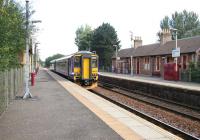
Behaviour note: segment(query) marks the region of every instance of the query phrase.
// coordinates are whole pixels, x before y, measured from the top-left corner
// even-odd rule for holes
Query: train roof
[[[80,51],[76,53],[74,54],[92,54],[92,52],[88,51]]]
[[[54,62],[62,60],[67,59],[74,55],[75,54],[70,54],[72,55],[68,55],[57,59],[55,59],[51,61],[50,62],[50,63],[54,63]]]
[[[71,57],[74,55],[81,54],[97,54],[95,52],[85,51],[80,51],[75,53],[74,53],[70,55],[65,56],[57,59],[55,59],[51,61],[49,62],[51,63],[55,63],[53,62],[59,61],[70,58]]]

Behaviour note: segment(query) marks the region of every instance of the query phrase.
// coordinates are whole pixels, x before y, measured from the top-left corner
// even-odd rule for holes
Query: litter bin
[[[31,86],[34,86],[35,84],[35,73],[33,71],[31,74]]]

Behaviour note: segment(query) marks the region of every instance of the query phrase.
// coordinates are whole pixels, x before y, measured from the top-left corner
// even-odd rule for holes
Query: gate
[[[164,80],[171,80],[178,81],[179,79],[179,68],[177,65],[177,72],[176,69],[176,63],[166,63],[168,64],[164,64]]]

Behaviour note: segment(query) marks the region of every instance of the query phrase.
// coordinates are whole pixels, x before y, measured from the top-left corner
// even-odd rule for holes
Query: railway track
[[[199,109],[188,106],[174,102],[170,101],[155,97],[149,96],[148,96],[145,94],[139,94],[129,91],[125,90],[120,87],[118,87],[114,85],[106,83],[99,82],[99,86],[115,92],[122,94],[127,97],[132,98],[139,101],[152,105],[156,107],[158,107],[172,112],[180,115],[184,117],[191,118],[189,119],[195,120],[200,122],[200,113]]]
[[[196,137],[196,136],[188,132],[186,132],[182,129],[180,129],[163,121],[152,116],[147,113],[146,113],[128,105],[126,103],[120,102],[107,96],[98,92],[101,90],[97,90],[93,89],[91,91],[96,94],[112,102],[117,105],[122,107],[127,110],[145,119],[163,128],[185,139],[197,140],[200,139],[200,137]],[[110,85],[105,88],[104,88],[101,82],[101,88],[103,87],[103,90],[104,92],[109,91],[115,92],[115,94],[120,94],[126,97],[126,98],[130,98],[150,105],[159,108],[167,110],[165,111],[170,111],[176,114],[186,117],[190,119],[194,119],[199,122],[200,122],[200,119],[196,117],[198,116],[193,117],[192,115],[188,115],[188,113],[183,113],[182,115],[181,111],[178,111],[177,113],[176,109],[173,108],[173,109],[168,106],[169,107],[164,107],[163,103],[161,106],[160,106],[158,102],[156,103],[155,104],[155,99],[151,100],[148,101],[149,97],[142,97],[144,98],[137,96],[137,98],[134,94],[134,97],[129,95],[130,93],[126,91],[119,89],[118,89],[115,87],[111,87],[111,85]],[[187,110],[189,110],[188,107]],[[160,103],[162,102],[161,100]],[[105,83],[104,84],[105,86]]]

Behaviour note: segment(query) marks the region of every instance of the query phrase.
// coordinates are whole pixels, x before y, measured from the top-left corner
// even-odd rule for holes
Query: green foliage
[[[160,22],[160,27],[161,29],[165,29],[169,28],[170,20],[168,16],[163,17],[165,18]]]
[[[88,50],[89,52],[90,48],[90,44],[92,35],[92,30],[90,26],[88,25],[84,25],[86,26],[82,26],[76,30],[76,34],[75,43],[78,47],[78,48],[79,51],[84,50]]]
[[[45,59],[45,67],[49,67],[50,65],[50,61],[52,61],[52,60],[60,58],[64,56],[63,54],[56,54],[54,55],[49,57]]]
[[[121,48],[120,47],[120,41],[118,40],[117,33],[113,27],[108,23],[104,23],[96,29],[94,31],[92,36],[91,45],[91,50],[96,52],[99,56],[99,66],[102,67],[110,67],[111,65],[112,56],[113,56],[116,49],[113,45],[117,45],[118,46],[117,49]]]
[[[191,81],[193,82],[197,82],[200,83],[200,67],[198,63],[190,62],[189,65],[189,73],[191,77]]]
[[[6,69],[13,68],[19,66],[19,52],[23,50],[25,46],[25,28],[24,24],[25,22],[25,18],[23,13],[23,9],[17,2],[10,0],[12,1],[4,0],[0,0],[0,65],[0,71],[2,71]]]
[[[76,30],[76,34],[75,43],[78,47],[78,51],[83,50],[96,51],[96,52],[99,56],[99,63],[100,67],[110,67],[111,65],[111,59],[114,53],[115,53],[116,47],[115,47],[112,45],[117,45],[117,49],[121,48],[120,47],[120,41],[118,40],[117,33],[113,27],[108,23],[103,23],[102,25],[97,28],[93,31],[92,31],[91,27],[87,25],[83,26],[82,26]]]
[[[178,29],[178,33],[177,35],[178,39],[189,37],[195,36],[196,35],[200,35],[200,27],[199,16],[195,13],[191,11],[192,12],[189,12],[185,10],[183,10],[183,12],[178,13],[177,11],[173,14],[172,14],[171,18],[167,16],[166,16],[162,19],[160,23],[160,27],[161,29],[168,28],[173,28]]]

